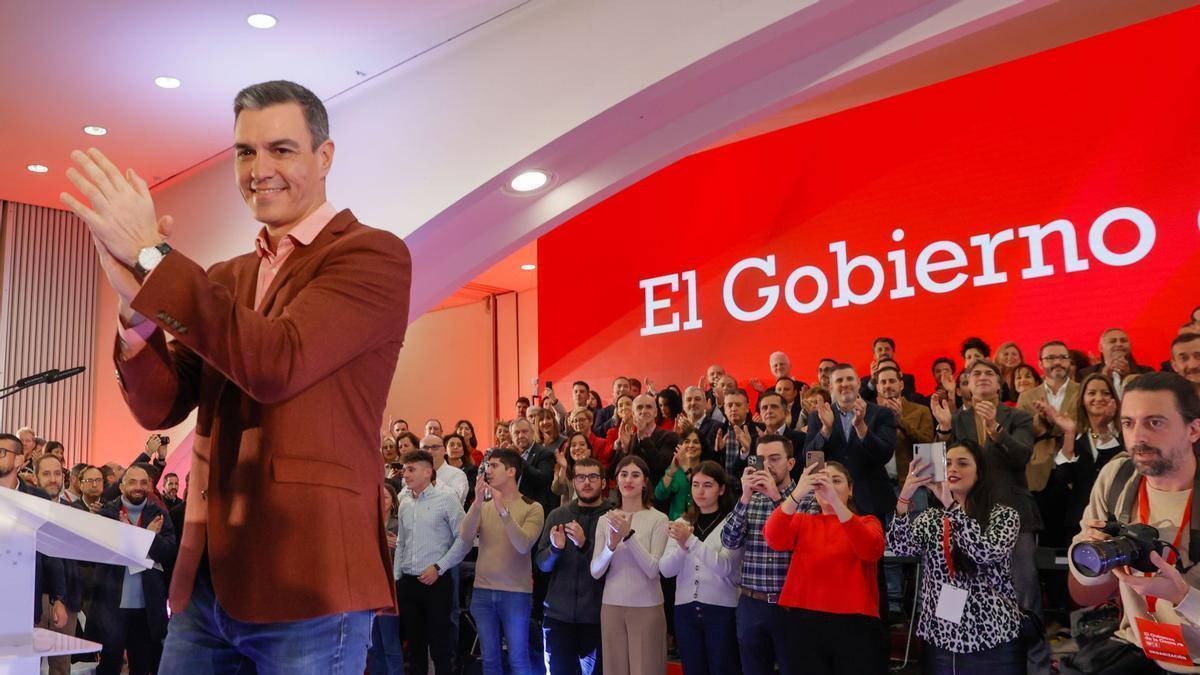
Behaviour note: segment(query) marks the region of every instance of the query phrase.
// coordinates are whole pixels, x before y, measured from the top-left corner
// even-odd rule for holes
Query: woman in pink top
[[[878,565],[884,550],[883,525],[873,516],[857,516],[852,507],[853,484],[847,469],[838,462],[829,462],[819,471],[814,464],[806,468],[793,491],[772,514],[763,529],[764,541],[774,550],[794,552],[778,604],[788,608],[789,627],[796,653],[803,655],[806,673],[887,674],[887,639],[879,614]],[[815,506],[809,494],[815,494]]]

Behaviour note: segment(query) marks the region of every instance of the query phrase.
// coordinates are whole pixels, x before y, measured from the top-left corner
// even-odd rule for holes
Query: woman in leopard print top
[[[1010,572],[1011,554],[1019,531],[1020,519],[1015,509],[995,503],[980,446],[971,441],[962,441],[947,451],[946,483],[933,484],[931,470],[927,476],[916,475],[929,464],[921,459],[913,463],[901,493],[897,513],[887,533],[888,547],[898,555],[922,557],[922,609],[916,632],[927,642],[927,673],[994,675],[1025,672],[1025,655],[1019,639],[1021,619]],[[939,598],[949,585],[968,592],[959,621],[938,617]],[[931,508],[912,518],[908,515],[909,501],[919,487],[928,487],[947,508]],[[947,530],[951,554],[948,562],[945,550]]]

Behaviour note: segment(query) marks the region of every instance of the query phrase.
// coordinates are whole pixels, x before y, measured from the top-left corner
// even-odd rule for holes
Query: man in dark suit
[[[791,444],[793,448],[803,448],[805,444],[805,434],[794,429],[789,425],[790,417],[782,395],[772,390],[768,390],[758,398],[759,412],[762,422],[757,431],[757,436],[776,435],[787,439]],[[793,478],[798,478],[803,469],[803,463],[797,461],[791,471]]]
[[[1025,409],[1007,407],[1000,402],[1002,377],[999,365],[983,358],[974,361],[967,372],[973,407],[952,412],[944,398],[939,398],[931,405],[936,424],[934,441],[945,441],[951,445],[966,438],[979,444],[987,461],[997,502],[1014,508],[1020,516],[1020,531],[1012,555],[1012,575],[1019,606],[1042,617],[1042,595],[1035,559],[1037,545],[1034,533],[1042,528],[1041,518],[1028,486],[1026,469],[1034,451],[1033,418]],[[1030,649],[1029,672],[1034,673],[1049,673],[1049,651],[1043,643]]]
[[[127,469],[121,481],[121,497],[105,504],[98,515],[150,530],[156,534],[148,552],[156,567],[134,574],[125,567],[98,564],[96,574],[96,592],[87,626],[88,637],[103,644],[97,675],[120,675],[127,652],[130,675],[145,675],[159,671],[162,644],[167,632],[167,590],[165,569],[172,564],[176,555],[175,535],[172,523],[165,510],[149,496],[152,489],[152,468],[147,464],[135,464]]]
[[[686,388],[683,395],[683,403],[684,413],[676,420],[675,433],[681,437],[692,428],[696,428],[709,448],[712,448],[717,429],[721,426],[722,422],[709,415],[707,409],[707,399],[705,390],[698,386],[693,385]]]
[[[87,564],[72,559],[61,559],[65,589],[62,601],[67,613],[65,625],[55,627],[50,619],[45,620],[41,627],[48,628],[62,634],[74,637],[76,632],[78,613],[82,608],[84,593],[84,580],[81,565]],[[64,497],[66,493],[64,486],[68,476],[61,458],[54,454],[45,454],[38,458],[34,465],[37,487],[44,491],[49,500],[86,512],[90,512],[81,499],[70,500]],[[66,675],[71,670],[71,657],[66,655],[48,657],[49,675]],[[48,594],[41,597],[43,617],[52,612],[52,605]]]
[[[1102,359],[1101,363],[1082,369],[1076,373],[1076,380],[1080,382],[1093,372],[1100,372],[1113,382],[1119,397],[1124,392],[1124,380],[1128,375],[1152,372],[1152,368],[1137,364],[1133,357],[1129,338],[1123,329],[1109,328],[1102,333],[1099,343]]]
[[[521,494],[542,505],[545,513],[559,505],[560,498],[552,492],[551,487],[556,457],[554,451],[534,442],[532,424],[525,418],[517,418],[510,425],[510,433],[516,450],[521,456],[524,462],[518,477],[518,487]]]
[[[348,210],[337,210],[326,199],[325,183],[335,155],[324,104],[312,92],[292,82],[275,81],[248,86],[234,98],[234,167],[238,188],[254,218],[262,224],[251,251],[206,269],[167,244],[147,185],[132,171],[123,173],[97,150],[71,154],[78,167],[67,174],[91,204],[64,194],[63,201],[88,224],[105,274],[118,295],[122,326],[114,352],[122,392],[136,419],[149,430],[173,427],[198,409],[191,474],[193,498],[187,501],[182,542],[171,582],[172,621],[160,671],[190,674],[202,663],[220,663],[223,669],[253,671],[256,660],[282,673],[331,672],[336,662],[348,672],[364,669],[374,613],[397,609],[383,512],[384,472],[377,433],[406,329],[412,263],[406,245],[393,234],[364,225]]]
[[[817,450],[824,451],[826,461],[836,461],[845,465],[854,483],[854,499],[860,513],[876,515],[883,524],[895,507],[895,495],[886,471],[886,466],[894,453],[896,442],[896,420],[891,410],[864,401],[859,395],[860,382],[854,367],[846,363],[836,364],[830,376],[833,404],[822,402],[810,416],[805,451]]]

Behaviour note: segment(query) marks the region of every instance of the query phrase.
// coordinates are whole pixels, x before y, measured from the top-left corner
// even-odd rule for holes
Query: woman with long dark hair
[[[739,593],[735,580],[740,570],[741,549],[731,550],[722,545],[720,534],[733,508],[734,497],[728,488],[729,476],[716,461],[704,461],[692,471],[690,481],[691,505],[683,517],[668,524],[668,542],[658,567],[665,578],[677,577],[674,608],[676,640],[685,675],[701,675],[739,672],[740,662],[737,647],[735,614]]]
[[[667,388],[657,394],[656,400],[658,411],[656,418],[656,425],[660,428],[670,431],[674,430],[675,424],[678,416],[683,413],[682,397],[675,389]]]
[[[971,440],[961,440],[947,451],[946,482],[933,484],[933,469],[923,457],[913,461],[897,502],[896,515],[887,531],[887,547],[900,556],[921,556],[923,565],[922,606],[917,632],[926,642],[926,673],[942,674],[1004,675],[1025,673],[1026,655],[1020,640],[1021,615],[1012,581],[1011,560],[1021,521],[1015,509],[997,503],[989,477],[989,470],[979,445]],[[910,519],[909,509],[914,493],[923,486],[932,490],[945,509],[931,508]]]
[[[666,502],[668,518],[674,520],[683,515],[690,505],[691,493],[691,482],[690,471],[712,454],[698,429],[693,428],[683,434],[663,477],[654,487],[654,499],[660,503]]]
[[[551,487],[552,493],[561,496],[561,505],[565,506],[577,497],[573,482],[575,462],[586,457],[593,457],[589,434],[578,431],[573,431],[564,436],[564,441],[556,452],[556,460]]]
[[[876,517],[859,515],[853,510],[853,482],[845,465],[831,461],[818,471],[816,463],[805,468],[791,493],[771,515],[763,528],[764,540],[772,550],[793,552],[778,604],[789,608],[788,627],[793,649],[803,656],[808,672],[851,675],[887,673],[887,638],[879,613],[878,565],[884,550],[883,526]],[[811,513],[802,510],[813,494],[821,512]]]
[[[1056,457],[1051,479],[1056,487],[1064,491],[1067,507],[1063,515],[1067,542],[1079,532],[1081,519],[1100,469],[1112,459],[1124,452],[1122,437],[1116,426],[1118,399],[1112,380],[1100,373],[1092,373],[1086,377],[1081,385],[1076,409],[1056,415],[1055,424],[1063,431],[1062,446]]]
[[[468,483],[468,491],[464,503],[464,508],[469,508],[475,497],[474,486],[477,476],[478,469],[473,460],[471,451],[466,438],[456,433],[447,436],[443,441],[446,451],[446,461],[453,466],[462,470],[466,476]]]

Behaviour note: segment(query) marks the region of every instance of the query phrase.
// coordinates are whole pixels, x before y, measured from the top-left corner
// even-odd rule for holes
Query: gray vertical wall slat
[[[41,437],[62,442],[66,448],[68,465],[87,460],[90,454],[95,371],[94,342],[99,277],[100,271],[85,224],[69,212],[7,201],[0,210],[4,257],[0,285],[0,383],[7,385],[24,376],[48,369],[84,366],[88,369],[77,377],[48,385],[39,385],[0,402],[0,431],[15,432],[20,426],[31,426]]]

